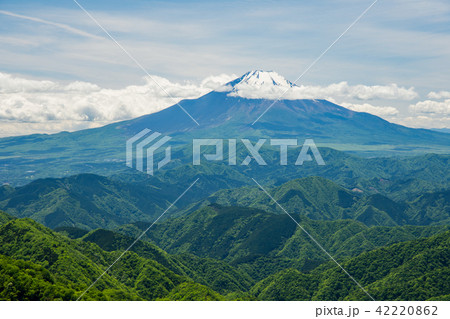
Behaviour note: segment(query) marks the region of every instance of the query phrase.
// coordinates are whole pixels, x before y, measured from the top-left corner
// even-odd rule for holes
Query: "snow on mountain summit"
[[[284,78],[284,77],[273,71],[266,71],[256,70],[245,73],[242,77],[230,82],[215,91],[224,92],[229,92],[227,96],[240,97],[252,99],[278,99],[283,95],[284,98],[293,99],[297,99],[298,96],[294,97],[287,93],[293,89],[298,88],[297,86]]]
[[[279,86],[287,88],[291,87],[295,84],[293,84],[277,73],[272,71],[261,71],[257,70],[255,71],[251,71],[242,76],[239,82],[235,86],[239,86],[244,84],[256,87],[260,87]]]

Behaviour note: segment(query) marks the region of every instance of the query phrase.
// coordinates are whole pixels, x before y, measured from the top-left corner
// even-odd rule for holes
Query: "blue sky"
[[[252,69],[273,70],[292,81],[370,5],[372,1],[351,0],[331,1],[130,1],[78,1],[141,63],[150,74],[164,78],[173,83],[200,83],[205,78],[222,74],[239,76]],[[387,99],[382,98],[360,101],[351,97],[336,99],[338,103],[368,104],[379,107],[395,107],[399,112],[386,119],[411,126],[424,127],[450,127],[450,105],[450,66],[450,2],[442,0],[418,1],[414,0],[380,1],[301,79],[299,84],[324,87],[345,81],[351,86],[388,86],[393,84],[406,89],[413,87],[418,96],[413,99]],[[40,81],[48,80],[62,85],[78,81],[91,83],[105,89],[119,90],[132,85],[145,85],[144,74],[73,1],[0,1],[0,72],[16,78]],[[7,124],[0,134],[7,135]],[[435,95],[430,99],[430,92],[443,92]],[[55,132],[64,126],[55,126]],[[15,117],[9,117],[8,122],[14,121]],[[48,126],[44,130],[51,131]]]

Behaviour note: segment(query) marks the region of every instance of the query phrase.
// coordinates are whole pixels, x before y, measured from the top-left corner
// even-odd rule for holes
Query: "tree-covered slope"
[[[293,214],[299,214],[315,220],[327,220],[350,219],[358,220],[369,226],[423,225],[438,224],[448,224],[448,219],[450,214],[449,191],[421,194],[418,198],[408,201],[395,201],[381,194],[363,195],[359,191],[346,189],[331,181],[321,177],[308,177],[289,181],[279,186],[265,188],[278,203],[289,212]],[[248,187],[233,189],[220,190],[207,198],[192,205],[185,210],[188,213],[206,205],[215,203],[226,206],[235,206],[252,207],[276,213],[283,213],[272,200],[257,185]]]
[[[72,241],[29,219],[16,219],[0,226],[0,254],[19,260],[29,261],[43,267],[51,273],[58,284],[63,285],[71,292],[71,299],[82,292],[97,277],[101,275],[104,267],[114,257],[107,254],[95,245],[81,243],[77,241]],[[101,290],[110,289],[110,293],[119,293],[125,298],[139,298],[130,289],[107,274],[98,283],[87,296],[102,299],[109,299]]]
[[[446,232],[429,238],[404,242],[366,252],[347,261],[341,262],[342,266],[377,300],[425,300],[434,299],[447,300],[450,293],[450,272],[448,267],[450,260],[450,232]],[[251,293],[259,298],[267,300],[371,300],[335,263],[330,262],[306,274],[292,268],[281,271],[262,280],[252,288]]]
[[[201,258],[191,254],[171,255],[154,245],[143,241],[138,241],[131,247],[130,251],[134,252],[141,257],[155,261],[177,274],[190,278],[196,282],[206,286],[221,294],[228,294],[234,292],[241,292],[248,291],[254,282],[250,276],[243,272],[232,267],[223,261],[210,258]],[[136,238],[126,236],[107,230],[99,229],[89,233],[82,238],[83,241],[94,243],[106,251],[122,251],[129,248]]]
[[[51,228],[66,226],[78,227],[90,229],[112,227],[133,221],[152,220],[163,211],[161,207],[168,207],[171,197],[166,191],[156,186],[148,185],[144,186],[124,183],[96,175],[88,174],[83,174],[61,179],[45,179],[35,181],[25,186],[17,188],[0,199],[0,208],[8,213],[17,217],[29,217]]]
[[[210,203],[215,202],[225,205],[250,206],[267,210],[274,207],[268,198],[260,191],[251,178],[255,179],[267,188],[277,193],[277,199],[294,210],[301,210],[308,216],[314,219],[355,218],[371,225],[390,225],[410,223],[419,225],[443,223],[448,217],[448,191],[450,184],[449,156],[432,154],[408,158],[361,158],[323,147],[321,152],[327,165],[321,167],[308,161],[301,166],[289,165],[279,165],[279,154],[274,150],[263,149],[261,153],[269,165],[230,166],[225,163],[204,162],[199,166],[193,166],[191,158],[190,164],[182,164],[180,159],[192,157],[192,149],[174,150],[174,161],[153,177],[130,169],[124,171],[118,170],[114,176],[108,177],[86,174],[57,179],[52,178],[37,180],[21,187],[13,188],[7,185],[0,186],[0,208],[17,217],[29,217],[51,228],[64,227],[76,227],[90,230],[98,228],[112,228],[130,222],[155,220],[197,177],[198,181],[167,215],[179,215],[199,208],[198,202]],[[429,200],[416,201],[419,196],[437,193],[444,199],[434,203],[429,195]],[[358,206],[353,205],[358,198],[365,198],[373,195],[385,196]],[[399,204],[395,211],[385,211],[395,206],[381,203],[389,199]],[[295,162],[296,152],[289,155],[290,164]]]
[[[29,261],[17,260],[0,254],[0,281],[1,285],[0,292],[0,300],[44,301],[61,300],[72,300],[76,298],[74,290],[66,287],[63,283],[58,282],[48,270],[42,266]]]
[[[201,209],[187,216],[173,219],[153,226],[152,231],[146,234],[148,239],[154,241],[159,246],[172,253],[183,253],[188,252],[203,257],[209,257],[221,259],[228,259],[250,253],[257,254],[267,254],[280,245],[295,232],[296,225],[288,220],[288,216],[271,214],[257,209],[238,207],[225,207],[213,205]],[[140,233],[139,227],[146,227],[143,224],[121,226],[118,230],[124,233]]]
[[[293,267],[304,271],[308,271],[327,261],[328,257],[321,250],[286,214],[275,214],[252,208],[236,207],[224,207],[216,204],[202,208],[186,216],[171,219],[154,225],[142,239],[150,241],[172,254],[190,253],[200,257],[224,260],[246,272],[254,279],[259,280],[271,274],[286,268]],[[450,226],[383,226],[369,227],[360,222],[353,220],[319,221],[293,214],[300,224],[332,254],[341,258],[355,256],[363,252],[395,243],[430,236],[448,230]],[[143,223],[120,226],[116,231],[133,236],[138,236],[148,225]]]
[[[13,219],[15,218],[6,213],[2,211],[0,211],[0,225],[1,225]]]
[[[368,297],[326,256],[319,257],[321,252],[296,228],[285,233],[284,221],[281,216],[254,209],[213,206],[187,216],[198,219],[199,225],[190,224],[183,237],[191,231],[204,234],[196,237],[191,233],[189,249],[195,247],[197,253],[215,255],[217,247],[220,256],[225,248],[233,252],[223,260],[191,254],[170,254],[147,242],[138,241],[82,298],[88,300],[364,300]],[[342,264],[377,300],[408,300],[447,299],[449,294],[448,277],[450,233],[445,226],[368,227],[356,221],[312,221],[305,217],[299,222],[338,259]],[[9,219],[0,226],[0,300],[75,300],[135,239],[107,230],[95,230],[78,239],[72,239],[49,229],[29,219]],[[211,226],[217,217],[226,227]],[[207,244],[204,248],[195,243],[199,240],[205,239]],[[201,231],[198,227],[206,219],[210,220]],[[291,237],[283,237],[291,232]],[[161,230],[151,228],[157,233]]]
[[[449,225],[450,223],[450,190],[445,190],[445,191],[425,193],[419,196],[411,202],[407,212],[411,219],[415,220],[419,224],[430,224],[434,223],[438,224]]]
[[[311,219],[330,220],[348,218],[352,216],[350,209],[358,200],[358,194],[353,193],[326,179],[319,177],[308,177],[306,178],[293,180],[272,189],[271,195],[287,210],[295,214],[301,214]],[[256,186],[229,190],[222,190],[214,194],[205,200],[205,202],[194,205],[190,210],[200,207],[206,203],[216,203],[225,206],[233,206],[252,207],[278,212],[275,205],[271,199]]]
[[[123,249],[107,252],[94,243],[80,240],[74,240],[59,234],[29,219],[14,219],[0,226],[0,247],[1,265],[11,265],[0,268],[0,274],[2,281],[0,285],[0,296],[7,300],[52,299],[74,300],[79,297],[83,291],[103,273],[105,269],[119,257]],[[128,252],[84,295],[82,299],[109,300],[152,300],[163,298],[182,283],[193,282],[191,278],[184,274],[177,266],[180,262],[170,263],[170,258],[161,250],[147,243],[143,243],[147,249],[140,254],[133,252]],[[167,262],[167,267],[162,264]],[[13,284],[8,284],[13,280]]]

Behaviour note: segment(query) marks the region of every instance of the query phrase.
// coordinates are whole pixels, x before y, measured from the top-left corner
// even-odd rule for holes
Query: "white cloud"
[[[217,89],[222,86],[222,85],[231,81],[237,78],[237,76],[233,74],[231,75],[223,74],[221,74],[217,76],[210,76],[206,78],[201,82],[201,86],[203,87],[213,89],[211,90]]]
[[[12,75],[4,73],[0,73],[0,93],[5,94],[9,93],[36,92],[44,92],[56,89],[59,85],[56,83],[51,81],[41,80],[31,80],[17,77],[13,77]]]
[[[340,103],[340,105],[357,112],[364,112],[373,114],[379,116],[383,117],[386,116],[394,116],[398,114],[399,114],[399,112],[397,108],[388,106],[374,106],[370,104],[366,103],[362,104]]]
[[[318,86],[302,85],[293,87],[283,95],[283,99],[334,99],[339,98],[363,100],[372,100],[376,99],[393,100],[413,100],[419,96],[413,87],[408,88],[400,87],[396,84],[392,84],[383,86],[379,85],[372,86],[362,85],[349,85],[346,81],[325,86]],[[243,83],[238,85],[235,92],[231,92],[229,96],[238,96],[246,98],[255,98],[278,99],[287,89],[283,86],[277,87],[270,85],[257,87]]]
[[[450,92],[448,91],[441,91],[437,92],[430,92],[427,96],[428,98],[433,99],[450,99]]]
[[[446,116],[437,117],[433,117],[420,115],[421,116],[408,117],[401,119],[397,120],[396,123],[406,126],[416,128],[450,128],[450,117]]]
[[[182,99],[199,97],[230,80],[231,76],[224,75],[208,77],[199,84],[187,83],[174,83],[162,77],[152,76],[158,84],[146,77],[144,85],[133,85],[120,89],[112,89],[102,88],[95,84],[79,81],[66,84],[57,83],[52,81],[43,81],[31,80],[13,76],[9,74],[0,73],[0,120],[12,122],[47,123],[51,121],[69,121],[110,122],[123,120],[159,111],[174,104]],[[160,86],[164,88],[166,92],[162,90]]]
[[[409,109],[413,112],[421,113],[426,114],[433,114],[450,115],[450,99],[448,99],[442,102],[429,100],[423,101],[421,101],[415,104],[410,105]]]
[[[401,124],[412,127],[433,128],[450,128],[450,99],[448,99],[444,101],[435,101],[429,100],[421,101],[415,104],[410,104],[409,109],[410,113],[414,113],[414,116],[405,117],[398,122]],[[445,96],[444,92],[440,92],[435,95],[429,94],[428,97],[437,97],[439,94],[440,98]]]
[[[412,100],[420,96],[415,91],[413,87],[408,88],[400,87],[396,84],[391,84],[387,86],[382,86],[378,85],[374,86],[359,85],[353,86],[349,86],[346,82],[342,82],[338,84],[343,87],[341,92],[346,93],[350,96],[362,100],[380,99],[399,100]]]

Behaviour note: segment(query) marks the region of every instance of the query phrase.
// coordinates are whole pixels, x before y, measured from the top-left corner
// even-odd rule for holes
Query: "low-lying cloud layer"
[[[106,122],[118,121],[156,112],[176,103],[182,99],[198,97],[231,80],[233,76],[224,75],[208,77],[199,84],[184,83],[186,84],[173,83],[162,77],[153,77],[156,82],[146,77],[146,84],[129,86],[117,90],[102,88],[94,84],[85,82],[74,82],[67,84],[63,84],[50,81],[42,81],[30,80],[12,76],[4,73],[0,73],[0,120],[36,123],[42,123],[50,121],[64,121],[71,120],[75,121]],[[160,89],[159,85],[163,87],[166,92]]]
[[[389,106],[375,106],[368,103],[358,104],[345,103],[341,103],[341,106],[343,106],[349,109],[357,112],[361,112],[370,113],[378,116],[383,117],[395,116],[399,114],[399,112],[397,108]]]
[[[235,88],[236,92],[229,93],[232,96],[238,96],[246,98],[254,98],[277,99],[283,94],[283,99],[313,99],[320,98],[329,100],[339,98],[363,100],[383,99],[386,100],[411,100],[418,98],[418,94],[413,87],[409,88],[400,87],[396,84],[384,86],[377,85],[373,86],[359,85],[350,85],[345,81],[333,84],[326,86],[315,86],[301,85],[292,87],[285,93],[287,86],[276,86],[268,85],[256,86],[245,83],[239,83]],[[226,88],[221,89],[226,91]]]

